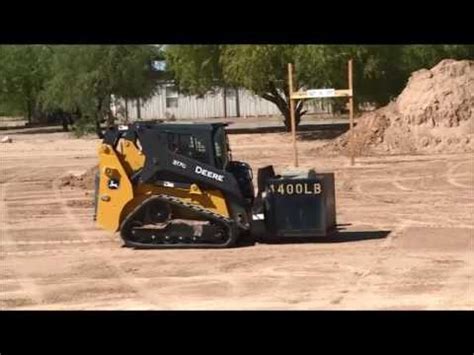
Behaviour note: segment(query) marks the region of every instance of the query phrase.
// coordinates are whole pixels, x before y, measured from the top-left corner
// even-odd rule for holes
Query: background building
[[[154,97],[146,101],[140,100],[136,100],[125,102],[120,102],[117,109],[123,117],[127,111],[129,120],[135,120],[139,117],[142,119],[165,119],[163,118],[188,119],[220,118],[231,117],[250,117],[279,115],[281,114],[277,107],[272,103],[257,96],[246,90],[229,88],[225,89],[220,89],[213,93],[209,93],[203,96],[189,95],[185,95],[179,92],[173,83],[163,83],[159,85]],[[305,102],[306,108],[309,114],[332,113],[332,106],[330,102],[326,100],[316,100],[313,102]]]

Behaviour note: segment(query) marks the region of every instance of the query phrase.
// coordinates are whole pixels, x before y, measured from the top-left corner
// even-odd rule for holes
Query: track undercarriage
[[[233,220],[212,212],[194,204],[184,202],[178,198],[168,195],[160,194],[148,198],[133,210],[122,223],[120,229],[121,236],[126,246],[149,249],[154,248],[223,248],[232,246],[237,239],[238,229]],[[190,217],[186,219],[175,216],[183,215],[183,211]]]

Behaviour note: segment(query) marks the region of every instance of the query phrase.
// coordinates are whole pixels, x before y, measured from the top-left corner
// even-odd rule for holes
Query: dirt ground
[[[69,186],[60,186],[61,178],[68,174],[80,174],[96,164],[97,139],[69,139],[66,133],[45,133],[41,134],[11,134],[14,143],[0,145],[0,226],[1,234],[0,309],[326,309],[473,309],[474,165],[472,154],[400,155],[359,158],[353,168],[346,157],[323,157],[314,153],[314,147],[328,142],[315,134],[303,136],[298,146],[302,165],[321,171],[335,171],[336,184],[337,221],[343,228],[336,243],[324,241],[300,244],[263,244],[227,250],[146,251],[123,248],[118,236],[101,230],[93,222],[92,192]],[[250,162],[254,168],[271,164],[279,171],[292,163],[291,141],[287,134],[231,135],[234,159]]]

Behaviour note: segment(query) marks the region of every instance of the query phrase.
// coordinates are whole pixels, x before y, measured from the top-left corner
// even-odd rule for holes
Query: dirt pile
[[[93,190],[95,186],[95,177],[98,170],[98,166],[94,166],[82,174],[80,175],[69,174],[61,179],[60,184],[61,187],[66,187],[77,188],[85,190]]]
[[[351,142],[351,132],[346,133],[324,147],[322,151],[334,151],[349,155],[352,151],[357,155],[379,151],[394,153],[406,153],[467,152],[474,151],[474,61],[466,60],[459,61],[447,59],[442,61],[430,70],[424,69],[412,73],[405,88],[395,101],[382,108],[364,115],[358,119],[358,123],[354,129],[354,138]]]

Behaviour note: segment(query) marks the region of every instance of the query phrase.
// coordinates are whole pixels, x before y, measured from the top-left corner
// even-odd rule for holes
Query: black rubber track
[[[233,220],[212,212],[194,204],[187,203],[173,196],[161,194],[151,196],[145,200],[139,205],[125,218],[120,227],[120,234],[126,246],[141,249],[180,249],[203,248],[228,248],[235,245],[239,234],[238,228]],[[133,241],[130,236],[133,229],[133,223],[140,214],[150,204],[157,201],[166,202],[168,204],[191,210],[195,213],[208,220],[224,226],[227,232],[227,237],[225,241],[221,243],[209,243],[195,242],[164,244],[156,243],[146,243]]]

